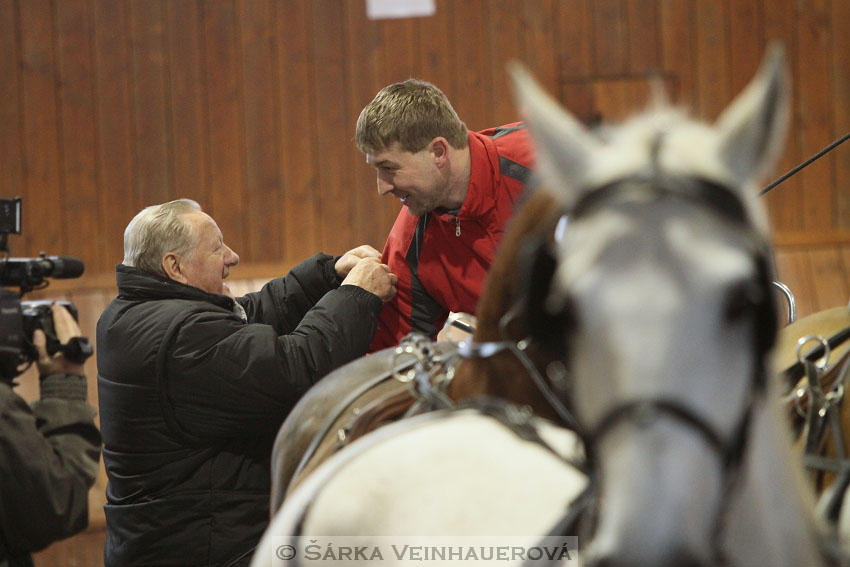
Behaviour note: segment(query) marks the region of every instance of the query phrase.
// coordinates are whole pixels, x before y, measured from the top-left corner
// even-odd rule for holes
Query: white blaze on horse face
[[[724,397],[723,408],[706,409],[710,412],[727,412],[716,415],[717,432],[727,432],[742,403],[740,376],[752,375],[752,320],[726,321],[723,316],[728,296],[739,283],[755,279],[755,265],[745,241],[717,235],[719,223],[708,214],[678,200],[648,204],[626,204],[596,212],[591,219],[573,220],[562,245],[555,296],[569,296],[577,311],[576,329],[569,349],[575,354],[570,361],[577,378],[577,394],[587,390],[575,408],[584,422],[592,421],[622,399],[665,397],[711,406]],[[702,380],[688,379],[698,375]]]
[[[662,199],[647,203],[620,203],[572,221],[563,242],[557,285],[570,296],[576,311],[576,327],[570,343],[570,368],[574,383],[574,405],[579,421],[592,430],[604,416],[622,404],[642,399],[670,401],[688,410],[724,439],[731,437],[744,410],[755,367],[752,352],[754,325],[751,316],[731,321],[724,318],[730,292],[756,277],[755,268],[743,231],[724,232],[726,223],[688,200]],[[710,558],[713,520],[722,497],[723,478],[722,459],[696,429],[667,415],[645,425],[626,420],[607,433],[598,449],[602,487],[599,530],[592,546],[596,553],[635,557],[635,565],[664,564],[661,555],[676,549],[691,557]]]

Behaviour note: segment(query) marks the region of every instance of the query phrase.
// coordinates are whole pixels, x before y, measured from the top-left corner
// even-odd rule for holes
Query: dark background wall
[[[80,279],[56,283],[41,296],[70,298],[80,307],[83,328],[91,336],[98,314],[114,292],[112,269],[122,259],[122,230],[142,206],[180,197],[196,198],[218,221],[227,241],[243,258],[233,287],[249,290],[318,250],[336,254],[363,242],[380,248],[398,208],[397,200],[377,198],[372,173],[352,142],[354,124],[361,107],[385,84],[414,76],[434,82],[446,92],[469,127],[476,130],[517,119],[504,67],[511,58],[526,62],[546,88],[584,120],[619,119],[643,107],[651,78],[660,78],[674,99],[702,118],[713,119],[754,74],[769,39],[784,42],[793,74],[794,112],[791,133],[778,175],[850,130],[850,4],[844,0],[438,0],[434,17],[375,21],[367,19],[364,0],[0,0],[0,195],[24,197],[24,234],[10,239],[13,255],[68,254],[84,259],[87,273]],[[796,293],[801,315],[848,302],[850,286],[850,146],[846,144],[765,196],[773,224],[780,278]],[[101,560],[103,477],[92,492],[92,530],[42,554],[41,564],[96,564]]]

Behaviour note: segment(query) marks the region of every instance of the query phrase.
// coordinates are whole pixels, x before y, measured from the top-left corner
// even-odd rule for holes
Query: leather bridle
[[[484,357],[509,350],[518,358],[567,426],[576,431],[585,444],[590,486],[573,503],[567,514],[553,529],[563,535],[578,528],[583,514],[592,511],[595,501],[593,494],[597,492],[598,447],[604,437],[613,430],[630,424],[640,426],[663,419],[674,421],[695,432],[720,457],[723,471],[723,496],[714,520],[715,565],[726,564],[719,541],[724,527],[724,518],[739,478],[742,461],[747,448],[754,406],[766,395],[766,357],[775,340],[776,328],[776,312],[769,275],[768,245],[751,226],[744,206],[738,195],[727,187],[705,180],[668,177],[653,168],[647,174],[621,179],[585,194],[570,211],[567,231],[577,222],[614,203],[654,201],[663,198],[673,198],[692,203],[727,222],[736,230],[741,230],[750,244],[757,275],[753,286],[757,294],[751,315],[756,325],[754,351],[756,358],[745,405],[730,436],[724,436],[706,419],[685,404],[673,399],[639,399],[618,404],[606,413],[592,429],[584,426],[569,409],[569,403],[555,394],[555,390],[545,381],[523,351],[538,337],[531,336],[515,343],[508,341],[481,343],[468,342],[459,349],[460,356]],[[572,325],[570,314],[551,314],[546,316]],[[547,239],[537,244],[538,251],[551,248]],[[528,304],[515,306],[505,317],[513,316],[518,309],[527,308]],[[559,340],[568,341],[565,334]]]

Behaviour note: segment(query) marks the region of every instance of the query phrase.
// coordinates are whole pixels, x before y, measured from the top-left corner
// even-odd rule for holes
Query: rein
[[[821,150],[797,166],[793,168],[772,182],[760,191],[759,195],[763,195],[770,191],[780,184],[800,171],[827,153],[831,151],[839,145],[850,139],[850,133],[848,133],[837,139]]]
[[[592,472],[597,468],[598,447],[604,437],[614,429],[630,423],[642,428],[661,419],[673,420],[694,431],[721,459],[723,471],[723,491],[713,523],[712,535],[715,565],[727,565],[719,540],[725,527],[725,519],[733,493],[740,481],[743,458],[748,446],[751,424],[755,406],[766,395],[766,371],[763,358],[774,340],[768,336],[761,336],[757,327],[754,331],[754,349],[758,356],[745,406],[730,436],[725,438],[705,419],[679,401],[664,399],[642,399],[626,402],[614,407],[591,429],[581,425],[544,381],[524,352],[528,345],[527,339],[514,343],[507,341],[462,345],[461,356],[489,356],[508,349],[521,361],[547,398],[568,425],[576,431],[585,444],[589,467]],[[751,230],[746,210],[738,195],[727,187],[700,179],[679,179],[662,174],[655,165],[642,175],[615,181],[585,194],[576,204],[569,215],[571,224],[612,203],[647,202],[666,197],[680,198],[693,203],[753,234],[754,247],[762,297],[757,303],[753,318],[754,326],[775,316],[775,309],[771,298],[764,251],[767,247]],[[592,510],[597,481],[595,474],[590,474],[588,487],[553,530],[575,529],[584,513]],[[662,140],[660,135],[655,144],[655,156]]]
[[[576,431],[580,430],[578,423],[572,414],[542,376],[534,364],[525,352],[530,344],[530,339],[523,339],[517,342],[507,340],[501,341],[475,343],[471,341],[464,341],[458,345],[458,353],[462,358],[473,359],[488,358],[502,352],[510,352],[522,365],[546,400],[555,411],[565,426]],[[512,308],[503,318],[503,320],[514,312]]]

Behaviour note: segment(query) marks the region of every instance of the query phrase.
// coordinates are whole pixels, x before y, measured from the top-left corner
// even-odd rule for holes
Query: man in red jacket
[[[401,200],[403,206],[385,244],[381,259],[398,277],[397,294],[381,311],[378,328],[370,349],[374,351],[393,346],[410,331],[417,331],[434,338],[450,312],[475,313],[485,277],[509,219],[517,207],[533,165],[532,143],[524,124],[516,123],[477,132],[468,131],[444,94],[435,85],[419,80],[410,79],[384,87],[362,111],[357,122],[355,141],[369,165],[376,169],[378,195],[391,195]]]

